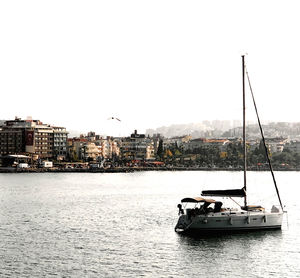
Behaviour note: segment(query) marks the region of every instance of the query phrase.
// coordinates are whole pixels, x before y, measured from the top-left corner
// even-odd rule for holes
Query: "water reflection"
[[[177,238],[178,249],[180,253],[179,257],[183,258],[184,263],[181,267],[188,271],[192,276],[197,274],[189,268],[194,264],[201,265],[202,272],[209,273],[213,270],[213,273],[218,273],[217,277],[230,277],[234,276],[245,277],[249,277],[249,271],[251,271],[251,275],[255,276],[255,274],[261,277],[260,275],[267,272],[268,264],[261,264],[276,250],[276,246],[280,245],[282,240],[282,230],[271,230],[267,231],[262,231],[240,232],[221,234],[216,233],[208,235],[178,235]],[[275,265],[274,261],[270,265]],[[239,262],[247,262],[246,264]],[[249,265],[251,265],[251,269],[249,269]]]
[[[276,237],[278,240],[278,237],[282,238],[282,230],[280,229],[276,229],[274,230],[269,230],[245,231],[234,231],[222,232],[218,232],[207,234],[178,234],[178,240],[181,241],[190,240],[195,242],[204,240],[207,241],[213,241],[220,240],[224,241],[231,240],[263,240],[266,236],[268,239]]]

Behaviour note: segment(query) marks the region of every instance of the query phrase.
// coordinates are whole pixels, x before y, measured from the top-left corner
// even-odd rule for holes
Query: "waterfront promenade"
[[[215,168],[209,167],[175,167],[145,167],[140,166],[136,167],[122,167],[100,168],[59,168],[55,167],[51,168],[26,168],[4,167],[0,168],[0,173],[124,173],[144,171],[242,171],[242,168],[227,168],[213,167]],[[300,171],[300,167],[298,168],[274,168],[273,171]],[[269,169],[265,168],[251,168],[247,171],[269,171]]]

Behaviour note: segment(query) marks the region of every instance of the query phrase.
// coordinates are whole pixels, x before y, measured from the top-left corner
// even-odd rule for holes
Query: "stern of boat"
[[[180,215],[177,223],[175,227],[175,232],[180,233],[184,232],[187,229],[191,222],[188,218],[187,215],[183,214],[184,215]]]

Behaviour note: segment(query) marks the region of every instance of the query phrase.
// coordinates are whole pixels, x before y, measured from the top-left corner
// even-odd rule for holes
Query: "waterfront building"
[[[0,154],[4,155],[13,154],[18,154],[25,153],[27,144],[28,144],[27,137],[31,137],[30,144],[33,139],[32,134],[27,132],[32,129],[32,120],[22,120],[16,116],[15,120],[9,120],[5,121],[0,130]]]
[[[86,137],[86,138],[88,141],[92,142],[96,140],[96,136],[95,132],[91,131],[89,132],[88,133]]]
[[[114,138],[112,141],[111,146],[112,144],[112,156],[119,157],[120,157],[120,148],[121,142],[120,138]]]
[[[0,131],[0,154],[13,154],[24,153],[25,151],[25,132],[23,129],[17,128],[14,129],[10,128],[1,128]]]
[[[122,158],[126,160],[150,160],[155,158],[154,145],[153,141],[150,137],[146,137],[145,134],[138,134],[136,129],[133,134],[132,133],[130,137],[126,137],[122,139],[121,147],[120,149]]]
[[[175,147],[177,146],[179,148],[183,147],[191,141],[192,137],[193,136],[187,135],[183,135],[185,136],[178,136],[170,138],[167,138],[163,140],[163,143],[164,149],[169,148]]]
[[[112,150],[111,141],[110,137],[104,138],[102,137],[97,140],[96,139],[96,144],[100,147],[101,153],[102,158],[111,158],[112,156]]]
[[[70,161],[77,161],[81,159],[82,152],[81,148],[82,149],[84,145],[87,141],[87,139],[86,139],[82,137],[78,138],[73,138],[67,139],[68,149],[68,157]]]
[[[279,137],[275,138],[265,138],[266,144],[270,152],[271,153],[282,152],[285,146],[285,145],[288,141],[288,139],[286,138]]]
[[[63,152],[66,147],[66,141],[67,131],[63,128],[53,127],[38,120],[33,120],[30,118],[23,120],[17,117],[16,116],[15,120],[9,120],[4,123],[1,128],[0,133],[0,154],[4,155],[11,154],[20,154],[25,153],[29,154],[36,159],[38,158],[45,159],[49,159],[56,158],[55,151]],[[54,141],[57,142],[62,149],[58,148],[57,150],[58,145],[54,145]]]
[[[105,138],[99,135],[96,135],[96,139],[94,142],[98,147],[100,151],[100,154],[102,158],[106,158],[119,157],[120,153],[120,147],[119,149],[120,143],[120,138],[115,138],[108,136]]]
[[[25,133],[26,135],[26,150],[25,148],[26,153],[34,154],[38,155],[39,158],[46,159],[50,159],[54,158],[54,154],[53,152],[54,146],[53,133],[53,128],[48,125],[40,123],[33,125],[30,129],[26,129]]]
[[[81,150],[80,158],[85,161],[95,161],[100,157],[102,156],[101,151],[101,150],[97,145],[96,147],[95,143],[90,142],[86,142],[82,145]]]
[[[64,127],[53,127],[53,148],[54,156],[56,159],[57,160],[65,160],[67,157],[67,143],[68,133]]]

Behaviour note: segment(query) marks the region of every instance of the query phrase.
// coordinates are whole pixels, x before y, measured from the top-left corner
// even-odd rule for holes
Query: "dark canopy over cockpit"
[[[193,198],[185,198],[180,201],[182,202],[197,203],[202,202],[213,203],[217,202],[215,200],[211,199],[207,199],[200,197],[197,197]]]

